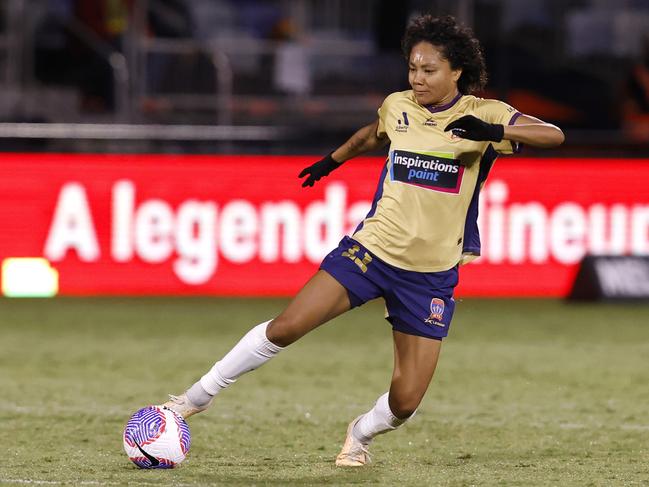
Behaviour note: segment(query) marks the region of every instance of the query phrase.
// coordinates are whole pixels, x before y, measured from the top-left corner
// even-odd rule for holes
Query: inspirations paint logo
[[[459,193],[464,170],[457,159],[453,159],[453,153],[443,152],[418,152],[399,150],[390,151],[390,172],[391,180],[440,192],[453,193]]]

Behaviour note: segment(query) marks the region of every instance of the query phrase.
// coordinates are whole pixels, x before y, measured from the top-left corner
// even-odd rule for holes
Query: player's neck
[[[443,98],[437,102],[429,105],[430,108],[437,108],[451,104],[458,96],[459,92],[456,88],[455,90],[450,92]]]
[[[426,105],[425,107],[429,112],[434,113],[438,113],[446,110],[450,108],[455,105],[462,95],[457,91],[450,93],[441,100],[434,104]]]

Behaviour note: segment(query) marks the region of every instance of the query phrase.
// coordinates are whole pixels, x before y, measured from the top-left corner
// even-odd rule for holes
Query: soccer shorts
[[[320,268],[328,273],[347,289],[352,308],[358,307],[366,302],[379,297],[383,297],[386,305],[386,318],[391,324],[393,329],[408,334],[440,340],[447,336],[455,306],[453,291],[458,282],[458,267],[439,272],[417,272],[400,269],[382,261],[359,243],[347,236],[341,240],[338,247],[328,254],[322,262]]]

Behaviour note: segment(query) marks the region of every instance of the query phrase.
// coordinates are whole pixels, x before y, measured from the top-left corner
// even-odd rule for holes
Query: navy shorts
[[[338,247],[328,254],[322,262],[320,268],[328,273],[347,289],[352,308],[357,307],[375,298],[383,297],[386,305],[386,318],[395,330],[408,334],[431,338],[440,340],[447,336],[455,306],[453,291],[458,282],[458,271],[457,266],[446,271],[422,273],[400,269],[382,261],[356,241],[346,236],[341,241]]]

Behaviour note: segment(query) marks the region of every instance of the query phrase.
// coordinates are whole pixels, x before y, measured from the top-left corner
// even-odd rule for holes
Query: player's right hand
[[[341,166],[343,164],[336,161],[332,158],[330,153],[325,157],[312,165],[305,168],[301,171],[298,177],[301,178],[308,175],[307,179],[303,180],[302,187],[312,186],[323,177],[328,175],[334,170]]]
[[[477,141],[490,141],[499,142],[503,139],[504,131],[503,125],[499,124],[491,124],[471,115],[466,115],[447,125],[444,131],[450,131],[456,136],[466,139]]]

